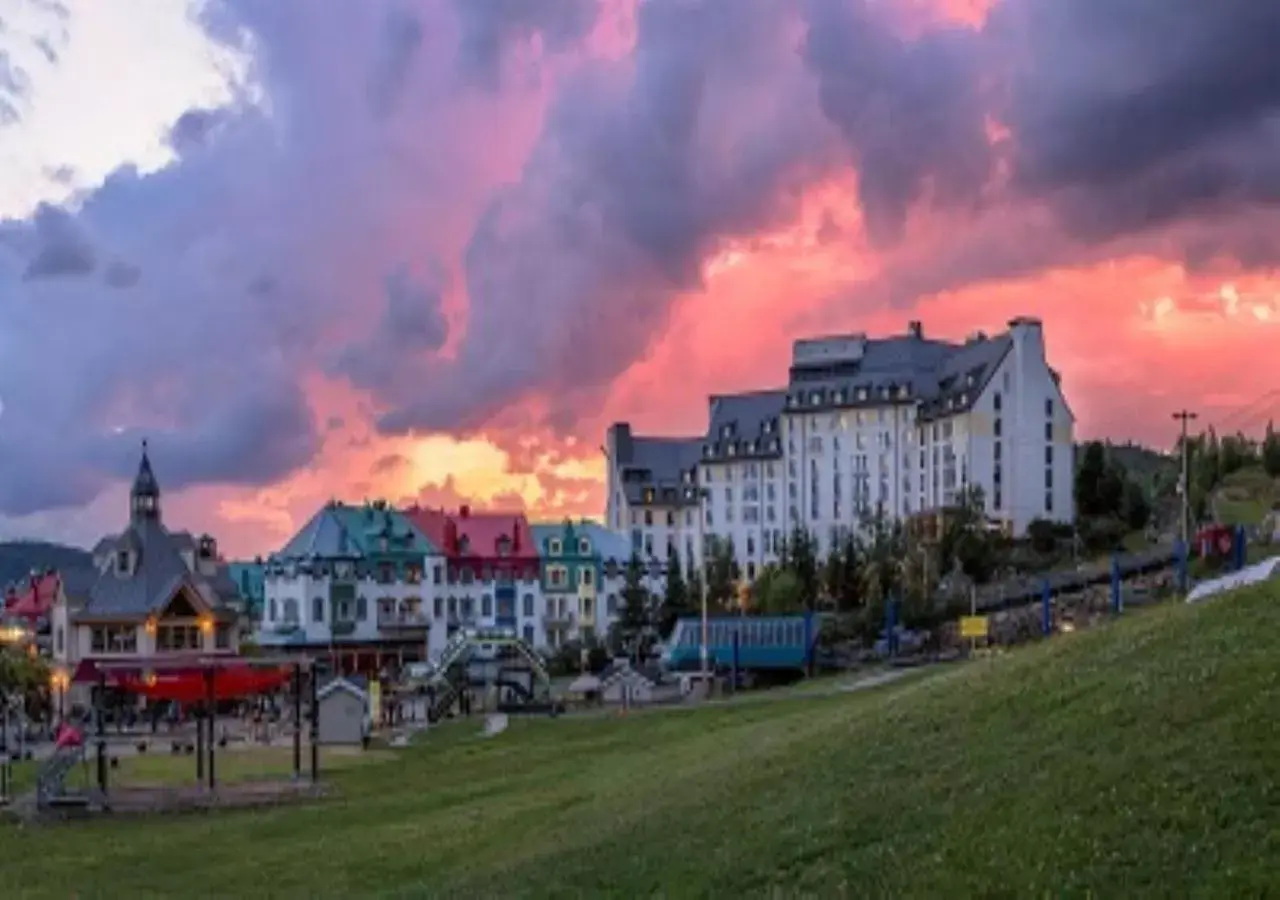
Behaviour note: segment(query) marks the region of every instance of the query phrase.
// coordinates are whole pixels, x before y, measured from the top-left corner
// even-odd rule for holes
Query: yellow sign
[[[966,616],[961,618],[960,622],[961,636],[965,638],[986,638],[988,635],[988,620],[986,616]]]

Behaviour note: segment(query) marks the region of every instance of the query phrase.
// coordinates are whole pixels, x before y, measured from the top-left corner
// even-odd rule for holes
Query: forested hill
[[[40,541],[0,542],[0,589],[18,579],[25,578],[33,571],[82,569],[92,567],[91,553],[80,548]]]

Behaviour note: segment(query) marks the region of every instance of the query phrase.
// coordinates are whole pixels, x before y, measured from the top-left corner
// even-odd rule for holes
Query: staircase
[[[69,799],[65,789],[66,778],[76,765],[84,761],[84,746],[64,746],[57,749],[52,756],[45,760],[37,774],[36,799],[39,809],[49,808]]]
[[[430,678],[433,682],[444,679],[450,667],[456,662],[470,649],[473,639],[472,634],[466,629],[461,629],[448,642],[432,668]]]
[[[460,686],[465,679],[465,672],[460,666],[451,671],[447,669],[440,673],[436,681],[436,693],[427,711],[428,722],[435,722],[441,719],[457,699],[460,693]]]

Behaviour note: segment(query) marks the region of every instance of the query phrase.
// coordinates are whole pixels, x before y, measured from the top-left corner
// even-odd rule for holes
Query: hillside
[[[1222,482],[1214,491],[1211,503],[1211,509],[1215,520],[1234,525],[1259,526],[1274,507],[1280,506],[1280,481],[1269,476],[1261,467],[1251,466],[1231,473],[1223,478]]]
[[[90,554],[83,549],[40,541],[11,541],[0,543],[0,589],[18,579],[27,577],[33,570],[42,571],[51,568],[60,570],[91,567],[92,563]]]
[[[1178,893],[1201,896],[1262,896],[1272,887],[1280,858],[1279,688],[1274,661],[1280,654],[1280,593],[1273,588],[1195,606],[1170,605],[991,660],[939,670],[874,691],[633,715],[516,721],[498,738],[480,739],[476,720],[444,726],[397,758],[332,773],[341,798],[310,807],[72,826],[0,832],[6,884],[25,897],[87,895],[103,884],[115,895],[182,895],[194,884],[217,885],[222,896],[257,896],[267,876],[275,896],[902,896],[1106,896]]]
[[[1176,490],[1180,469],[1180,459],[1171,454],[1158,451],[1136,444],[1108,444],[1108,450],[1111,458],[1123,466],[1127,473],[1146,489],[1149,496],[1158,497],[1166,493]]]

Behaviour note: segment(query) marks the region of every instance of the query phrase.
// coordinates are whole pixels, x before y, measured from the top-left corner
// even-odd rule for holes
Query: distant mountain
[[[89,552],[80,548],[40,541],[0,542],[0,589],[19,579],[27,578],[32,571],[83,569],[92,566],[92,557]]]

